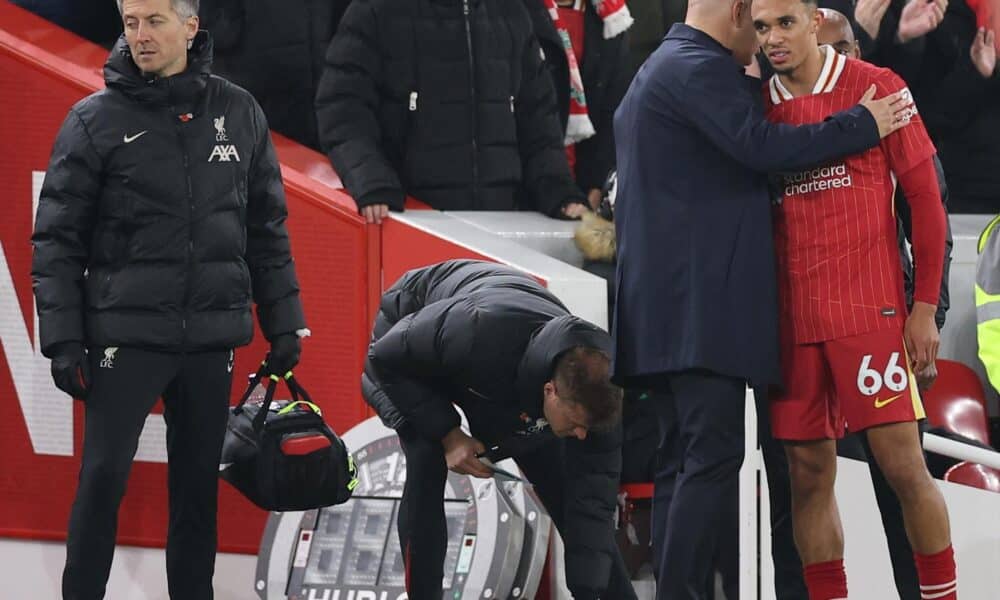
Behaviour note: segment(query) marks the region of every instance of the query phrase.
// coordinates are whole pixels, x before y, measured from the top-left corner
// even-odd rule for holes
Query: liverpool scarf
[[[565,145],[571,145],[588,138],[596,133],[588,114],[584,88],[579,67],[568,30],[560,21],[558,8],[554,0],[542,0],[553,21],[564,48],[569,66],[570,92],[569,117],[564,141]],[[624,0],[590,0],[603,22],[603,35],[605,39],[610,39],[626,31],[634,21]]]

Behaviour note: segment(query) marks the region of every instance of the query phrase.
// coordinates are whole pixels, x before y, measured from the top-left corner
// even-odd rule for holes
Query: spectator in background
[[[986,28],[989,23],[986,17],[987,2],[969,0],[951,0],[943,22],[932,32],[926,36],[919,77],[910,84],[948,177],[951,212],[994,214],[1000,210],[1000,118],[1000,81],[996,69],[995,32]]]
[[[851,0],[822,0],[820,6],[834,9],[846,15],[853,15],[856,33],[863,59],[874,64],[892,69],[909,83],[919,73],[921,57],[924,51],[923,36],[937,27],[943,19],[949,0],[857,0],[852,12],[850,6]]]
[[[633,23],[623,0],[616,2],[604,0],[599,13],[594,0],[525,0],[555,88],[569,164],[578,185],[587,196],[589,208],[596,209],[601,199],[601,187],[614,166],[613,115],[632,78],[628,57],[628,42],[625,32]]]
[[[12,3],[32,12],[88,40],[110,49],[121,34],[121,22],[114,3],[109,0],[98,2],[82,2],[78,0],[11,0]]]
[[[346,7],[348,0],[300,0],[293,2],[278,0],[202,0],[200,10],[201,26],[212,33],[215,44],[213,71],[246,89],[252,94],[261,106],[272,129],[300,143],[319,150],[314,101],[323,65],[323,56],[335,30],[338,18]]]
[[[863,59],[896,71],[910,86],[948,177],[951,195],[950,210],[957,213],[977,212],[991,214],[1000,209],[1000,173],[994,167],[1000,160],[1000,88],[996,74],[996,46],[989,0],[858,0],[852,14]],[[850,0],[821,0],[820,5],[843,10],[842,5]]]
[[[573,181],[567,162],[553,85],[546,73],[529,14],[522,3],[505,0],[414,0],[402,3],[389,0],[354,0],[349,6],[330,45],[316,101],[321,145],[368,223],[380,223],[389,209],[402,210],[406,194],[442,210],[536,210],[552,216],[576,217],[587,211],[584,196]]]

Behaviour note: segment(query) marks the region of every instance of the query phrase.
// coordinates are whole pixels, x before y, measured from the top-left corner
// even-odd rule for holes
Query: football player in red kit
[[[811,600],[847,599],[846,575],[843,566],[843,534],[834,493],[837,439],[848,429],[866,432],[874,455],[902,505],[907,532],[915,554],[923,598],[954,600],[957,586],[945,502],[924,464],[916,421],[924,416],[913,372],[925,370],[937,358],[938,334],[934,319],[942,272],[945,224],[933,159],[935,151],[914,104],[904,117],[909,122],[870,151],[803,172],[780,175],[781,203],[774,209],[785,387],[770,405],[774,436],[785,441],[792,483],[793,527]],[[829,46],[817,46],[817,33],[823,18],[814,0],[754,0],[751,12],[759,42],[775,72],[763,90],[770,120],[793,124],[814,123],[848,106],[873,84],[881,96],[907,87],[893,72],[841,55]],[[902,185],[912,209],[913,249],[918,270],[912,311],[907,315],[892,197],[897,184]]]

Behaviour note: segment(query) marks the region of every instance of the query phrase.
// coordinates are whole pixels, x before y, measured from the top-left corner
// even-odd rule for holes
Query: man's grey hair
[[[199,8],[199,0],[170,0],[171,7],[182,20],[190,17],[194,17],[198,16]],[[116,0],[117,6],[120,14],[122,13],[123,7],[123,0]]]

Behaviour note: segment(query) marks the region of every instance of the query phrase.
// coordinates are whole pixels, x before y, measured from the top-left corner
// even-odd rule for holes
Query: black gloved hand
[[[299,337],[295,333],[278,335],[271,341],[271,348],[266,360],[267,374],[282,377],[296,366],[300,360],[301,348],[301,342]]]
[[[78,342],[63,342],[55,346],[52,351],[51,372],[55,385],[61,390],[76,399],[85,400],[89,388],[91,379],[90,366],[84,346]]]

